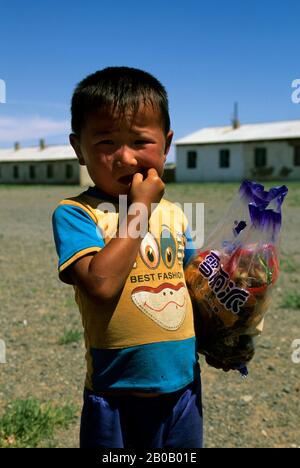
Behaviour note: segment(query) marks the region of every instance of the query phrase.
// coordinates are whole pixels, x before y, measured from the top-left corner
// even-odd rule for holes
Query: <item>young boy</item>
[[[177,206],[163,199],[164,185],[161,178],[173,135],[171,130],[166,91],[158,80],[144,71],[126,67],[108,67],[89,76],[79,83],[72,97],[72,132],[70,141],[81,165],[86,165],[89,174],[95,185],[78,196],[61,201],[53,215],[54,236],[59,259],[59,278],[74,287],[76,301],[81,313],[85,336],[87,369],[81,422],[80,447],[95,447],[144,449],[159,448],[198,448],[202,446],[202,418],[200,372],[196,348],[191,301],[185,284],[183,266],[192,251],[186,247],[188,227],[185,217]],[[128,202],[124,211],[124,200]]]

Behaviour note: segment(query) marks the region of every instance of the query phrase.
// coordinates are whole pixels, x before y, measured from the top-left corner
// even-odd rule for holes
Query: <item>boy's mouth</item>
[[[133,178],[134,174],[129,175],[123,176],[122,177],[118,179],[118,183],[119,182],[124,185],[131,185]]]
[[[131,185],[133,178],[135,174],[135,173],[127,175],[126,175],[119,178],[118,181],[119,182],[124,185]],[[143,175],[143,179],[145,179],[147,176],[147,169],[142,169],[144,170],[137,171],[139,172]]]

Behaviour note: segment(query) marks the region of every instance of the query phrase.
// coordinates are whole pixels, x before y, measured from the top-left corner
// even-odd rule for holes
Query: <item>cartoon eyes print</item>
[[[162,231],[160,236],[161,252],[163,261],[165,264],[167,268],[172,268],[174,264],[176,257],[176,243],[174,238],[169,229],[165,227]]]
[[[159,247],[156,240],[152,234],[148,232],[141,243],[140,250],[141,257],[148,268],[155,269],[159,265],[160,261],[160,256]]]
[[[148,232],[143,240],[141,244],[140,250],[141,258],[148,268],[155,269],[159,265],[160,261],[160,251],[159,246],[155,238],[152,234]],[[160,239],[161,253],[162,258],[164,263],[167,268],[172,268],[175,262],[177,251],[175,239],[170,231],[167,227],[164,227],[161,233]]]

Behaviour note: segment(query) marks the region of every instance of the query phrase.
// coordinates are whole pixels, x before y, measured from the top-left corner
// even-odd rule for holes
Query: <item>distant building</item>
[[[85,166],[80,165],[73,149],[70,145],[57,145],[46,146],[44,140],[40,140],[39,146],[35,147],[27,147],[21,148],[19,144],[15,143],[14,148],[0,149],[0,184],[78,184],[82,186],[94,185],[89,175]],[[165,182],[175,182],[175,164],[166,164],[163,178]]]
[[[92,182],[88,174],[85,166],[80,166],[77,158],[73,149],[70,145],[50,146],[45,145],[44,140],[40,140],[39,146],[33,147],[20,148],[18,143],[15,144],[14,148],[0,149],[0,184],[71,184],[90,185]]]
[[[300,180],[300,120],[254,124],[239,125],[238,120],[233,120],[233,126],[204,128],[176,141],[176,181],[183,182],[216,181],[239,181],[245,178],[268,179],[277,179]]]

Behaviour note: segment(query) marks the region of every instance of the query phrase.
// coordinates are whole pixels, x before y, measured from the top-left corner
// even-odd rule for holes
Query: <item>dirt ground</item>
[[[77,186],[33,187],[0,186],[0,338],[6,342],[6,364],[0,364],[0,413],[8,401],[33,396],[42,400],[51,400],[61,405],[71,401],[78,409],[78,421],[69,430],[56,433],[59,447],[78,447],[79,418],[85,369],[83,340],[61,345],[58,340],[69,330],[81,330],[80,316],[74,301],[72,288],[59,282],[57,274],[57,258],[52,237],[51,215],[58,201],[67,196],[75,195],[82,190]],[[250,376],[244,380],[235,372],[226,373],[206,366],[201,357],[206,447],[300,447],[300,365],[292,362],[292,341],[300,338],[299,310],[300,306],[299,282],[300,252],[299,248],[300,226],[300,183],[289,183],[290,191],[284,205],[284,216],[281,240],[281,275],[273,293],[272,305],[268,313],[263,334],[258,340],[256,355],[250,366]],[[172,201],[200,201],[205,203],[205,233],[209,232],[228,206],[239,184],[225,184],[185,185],[169,184],[165,196]],[[289,308],[283,308],[282,304],[290,295],[299,299]]]

